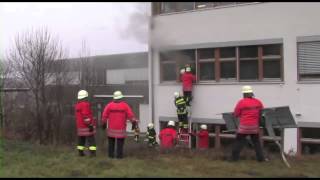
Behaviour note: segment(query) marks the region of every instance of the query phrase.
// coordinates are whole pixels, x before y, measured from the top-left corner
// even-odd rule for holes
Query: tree
[[[48,121],[47,117],[48,111],[47,91],[46,84],[50,79],[53,75],[52,71],[53,65],[55,60],[62,59],[64,58],[64,52],[61,44],[57,37],[53,37],[47,28],[41,28],[36,30],[27,31],[16,36],[15,39],[13,48],[8,52],[7,58],[13,65],[14,69],[17,74],[18,78],[22,79],[26,86],[30,88],[34,99],[35,107],[35,117],[36,121],[37,137],[40,144],[44,144],[44,132],[48,129],[50,130],[51,122],[45,124],[45,121]]]
[[[90,57],[90,49],[87,45],[86,41],[84,39],[82,42],[82,47],[79,53],[80,65],[80,72],[79,76],[80,82],[80,88],[84,89],[89,90],[91,85],[93,85],[96,81],[96,75],[95,70],[92,59]]]

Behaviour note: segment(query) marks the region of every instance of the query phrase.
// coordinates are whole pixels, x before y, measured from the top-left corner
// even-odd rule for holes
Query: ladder
[[[192,132],[192,125],[191,121],[192,123],[191,112],[191,106],[187,106],[188,110],[188,129],[186,130],[183,128],[179,128],[178,136],[179,146],[184,147],[192,148],[191,147],[191,137],[190,132]]]

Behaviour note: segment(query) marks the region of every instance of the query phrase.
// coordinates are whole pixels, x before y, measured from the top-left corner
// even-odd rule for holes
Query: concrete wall
[[[246,5],[234,7],[215,9],[155,16],[152,23],[154,28],[151,34],[152,40],[152,44],[156,51],[160,48],[173,47],[177,48],[185,46],[196,48],[197,44],[206,43],[224,44],[227,42],[236,42],[257,40],[282,39],[283,45],[284,69],[284,82],[279,83],[269,83],[263,82],[247,83],[233,82],[235,83],[197,84],[194,86],[193,117],[208,118],[217,118],[221,117],[218,113],[232,111],[237,101],[242,97],[241,88],[244,84],[251,85],[257,98],[261,99],[266,107],[282,106],[289,105],[296,121],[307,121],[320,122],[317,112],[320,106],[320,100],[317,98],[320,91],[320,87],[319,83],[310,84],[298,83],[297,78],[297,37],[302,36],[307,36],[320,35],[320,25],[318,22],[320,3],[257,3],[259,4]],[[175,83],[160,83],[159,62],[158,53],[154,52],[153,58],[154,114],[157,123],[160,116],[176,116],[173,101],[173,92],[181,89],[181,84]],[[297,149],[295,144],[296,131],[292,130],[285,134],[286,144],[293,144],[294,151]],[[296,118],[295,114],[302,114]],[[286,147],[287,150],[291,148]]]

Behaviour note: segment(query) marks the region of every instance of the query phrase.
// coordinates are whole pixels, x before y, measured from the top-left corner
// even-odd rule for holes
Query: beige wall
[[[283,106],[289,105],[293,114],[301,113],[302,117],[295,117],[296,121],[308,121],[319,122],[318,113],[320,106],[319,94],[320,90],[320,84],[301,84],[297,83],[297,56],[296,45],[298,36],[307,36],[320,35],[320,24],[318,21],[320,14],[320,3],[262,3],[233,7],[173,14],[171,15],[160,15],[153,18],[154,29],[151,33],[153,48],[160,48],[168,46],[177,47],[202,43],[218,43],[273,39],[283,39],[284,71],[284,83],[239,83],[237,82],[229,84],[197,84],[194,88],[193,117],[208,118],[217,118],[222,117],[217,113],[232,111],[236,103],[241,97],[241,86],[245,84],[252,85],[257,98],[261,99],[266,107]],[[181,85],[176,83],[166,84],[160,84],[159,79],[159,63],[158,54],[154,53],[152,61],[153,61],[154,106],[154,114],[156,123],[160,116],[176,116],[173,101],[173,92],[181,89]],[[291,138],[286,137],[287,144],[293,144],[288,141],[294,142],[296,133],[289,132]]]

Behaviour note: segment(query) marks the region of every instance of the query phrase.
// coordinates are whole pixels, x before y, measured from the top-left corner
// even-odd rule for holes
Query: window
[[[281,75],[281,49],[282,49],[281,45],[277,44],[273,45],[266,45],[262,46],[262,50],[263,70],[263,78],[266,79],[280,79]]]
[[[239,52],[240,56],[239,60],[240,70],[240,81],[242,80],[246,81],[247,80],[258,80],[258,47],[256,46],[245,46],[239,48]]]
[[[161,5],[161,13],[170,13],[175,12],[175,3],[169,2],[162,2]]]
[[[198,52],[199,76],[199,80],[215,80],[215,58],[214,49],[210,48],[206,49],[198,49],[197,54]]]
[[[320,41],[315,41],[313,42],[300,42],[297,44],[298,52],[298,66],[299,80],[319,80],[320,78]]]
[[[207,48],[183,50],[160,53],[161,75],[162,81],[179,81],[180,69],[184,67],[187,64],[191,64],[194,73],[199,81],[199,82],[212,81],[218,82],[261,81],[279,81],[283,80],[282,44],[270,44],[266,45],[255,45],[235,47]],[[300,62],[299,68],[301,69],[302,77],[306,77],[306,68],[309,64],[304,61]],[[318,62],[318,77],[320,78],[320,59]],[[307,74],[309,78],[315,74]],[[316,67],[312,66],[311,68],[313,71]],[[320,53],[320,41],[318,49]],[[302,52],[299,57],[302,57]]]
[[[220,79],[223,80],[235,80],[236,78],[236,48],[234,47],[229,47],[225,48],[220,48]]]
[[[154,15],[159,14],[171,13],[176,12],[190,11],[192,10],[220,7],[236,6],[238,5],[250,3],[258,3],[256,2],[153,2],[152,5],[153,13]],[[159,11],[160,9],[160,13]]]
[[[195,64],[195,51],[193,50],[180,50],[178,51],[172,51],[164,52],[160,53],[161,70],[162,80],[163,81],[179,81],[179,77],[180,71],[186,64],[190,64],[193,70],[194,70]]]

